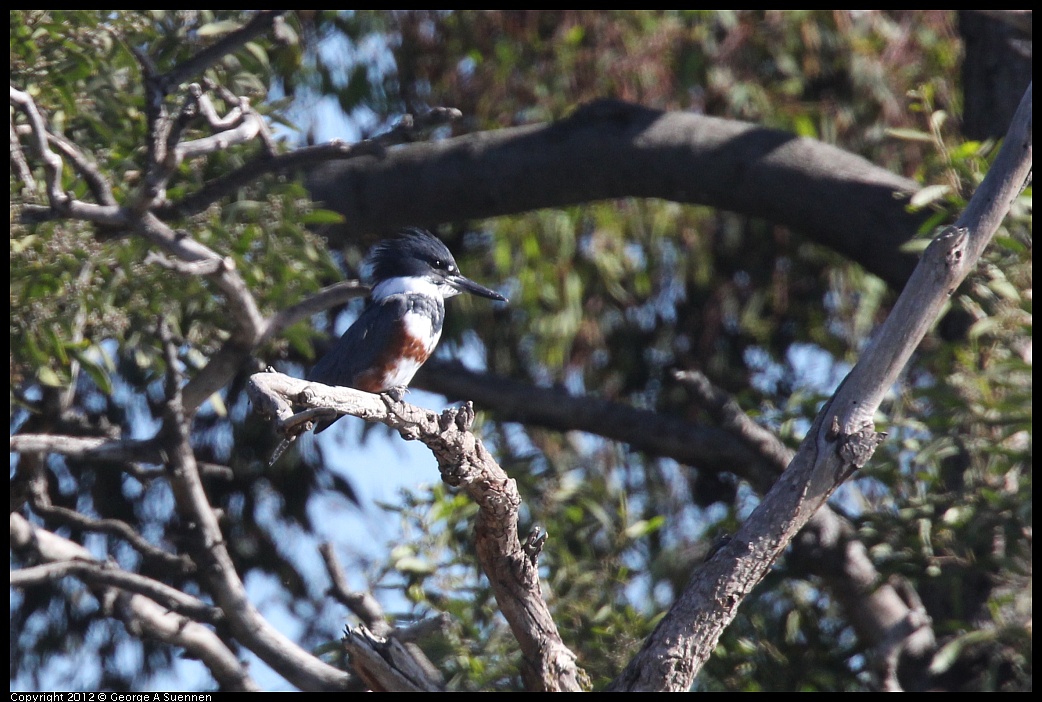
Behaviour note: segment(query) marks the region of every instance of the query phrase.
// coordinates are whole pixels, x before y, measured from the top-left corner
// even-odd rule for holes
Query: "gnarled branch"
[[[409,440],[419,440],[431,449],[437,461],[444,483],[464,489],[480,508],[475,528],[478,560],[488,579],[502,611],[520,645],[523,656],[523,676],[530,690],[580,690],[583,676],[572,653],[563,642],[542,595],[535,559],[529,556],[518,535],[517,526],[520,499],[515,482],[506,475],[470,428],[475,415],[471,404],[437,413],[402,402],[349,388],[325,386],[272,372],[251,375],[248,391],[256,411],[274,418],[278,432],[293,436],[300,427],[292,406],[323,408],[387,425]]]

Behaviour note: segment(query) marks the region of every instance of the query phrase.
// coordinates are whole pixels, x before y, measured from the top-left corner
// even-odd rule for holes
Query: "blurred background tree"
[[[835,145],[923,186],[913,201],[924,237],[953,218],[988,169],[995,143],[978,139],[1004,133],[1011,109],[992,131],[963,132],[965,33],[995,27],[1008,33],[991,50],[1030,51],[1030,40],[1001,18],[947,11],[416,11],[316,12],[301,12],[208,68],[204,78],[250,101],[291,144],[375,136],[436,106],[456,107],[464,117],[425,136],[434,140],[565,118],[582,105],[603,98],[751,122]],[[798,229],[735,212],[662,200],[603,199],[490,219],[427,222],[449,243],[467,276],[504,288],[510,307],[460,304],[449,314],[439,358],[462,358],[472,370],[532,387],[710,427],[718,421],[673,372],[696,369],[733,396],[745,412],[793,448],[890,306],[901,283],[868,274],[858,259],[821,246]],[[935,645],[892,663],[865,634],[809,546],[798,544],[750,597],[695,684],[703,690],[866,690],[899,683],[904,689],[1030,690],[1031,596],[1031,216],[1029,191],[883,408],[877,427],[889,434],[870,464],[839,492],[831,505],[869,556],[879,582],[891,584],[928,615]],[[488,402],[480,431],[502,466],[520,484],[526,525],[539,522],[551,535],[540,560],[558,625],[597,689],[617,675],[713,544],[747,515],[765,487],[717,464],[696,464],[617,441],[594,425],[567,432]],[[72,220],[25,222],[17,206],[40,201],[11,168],[11,432],[144,438],[156,432],[163,403],[160,381],[166,368],[154,321],[161,316],[175,329],[186,374],[202,368],[230,337],[226,308],[215,288],[146,262],[147,241]],[[317,648],[337,638],[345,620],[313,558],[330,514],[329,495],[358,500],[352,471],[332,468],[331,453],[360,452],[381,432],[349,430],[335,444],[310,444],[266,468],[278,437],[249,411],[242,388],[248,375],[268,363],[300,376],[354,303],[294,326],[264,344],[194,419],[192,442],[198,460],[231,469],[206,485],[241,576],[263,584],[263,597],[304,646]],[[142,65],[165,72],[249,21],[240,11],[110,12],[11,11],[12,85],[33,95],[55,131],[89,154],[122,201],[140,186],[148,104]],[[422,644],[453,689],[518,689],[518,654],[471,556],[470,502],[440,486],[418,486],[383,508],[405,534],[382,562],[346,564],[363,573],[400,624],[447,612],[453,624]],[[300,178],[259,178],[192,212],[169,212],[170,222],[233,261],[262,309],[268,314],[344,277],[353,277],[369,244],[390,232],[336,228],[333,200],[314,207]],[[73,580],[51,587],[12,590],[12,688],[137,689],[175,685],[178,651],[130,633]],[[153,543],[177,546],[183,530],[164,479],[70,458],[12,455],[13,494],[32,461],[43,461],[51,502],[97,518],[121,518]],[[120,539],[13,500],[14,507],[128,568],[199,595],[192,573],[177,575]],[[257,156],[249,145],[179,166],[166,195],[175,203]],[[1015,106],[1027,84],[1012,83],[1003,98]],[[200,673],[186,684],[203,689],[214,683]],[[417,379],[430,388],[441,365]]]

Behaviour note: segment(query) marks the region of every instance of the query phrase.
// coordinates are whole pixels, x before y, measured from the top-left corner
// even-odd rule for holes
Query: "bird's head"
[[[399,236],[376,245],[369,256],[374,299],[380,299],[393,294],[415,292],[439,296],[443,298],[466,292],[491,299],[506,302],[507,298],[499,293],[478,284],[462,275],[451,253],[442,241],[424,229],[408,228]]]

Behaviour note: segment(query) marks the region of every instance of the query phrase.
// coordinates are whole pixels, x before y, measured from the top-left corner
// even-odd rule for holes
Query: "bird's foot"
[[[408,386],[403,385],[390,388],[381,393],[381,395],[386,396],[396,403],[401,402],[408,391]]]

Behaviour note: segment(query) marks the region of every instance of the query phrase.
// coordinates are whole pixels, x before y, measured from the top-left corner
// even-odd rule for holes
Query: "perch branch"
[[[470,429],[475,415],[472,405],[447,409],[440,414],[382,396],[341,387],[331,387],[271,372],[252,375],[247,389],[256,411],[274,419],[277,431],[286,437],[300,428],[292,405],[313,409],[324,408],[384,424],[398,431],[406,440],[419,440],[433,451],[444,483],[461,488],[480,506],[475,530],[479,564],[487,576],[502,611],[520,645],[523,656],[522,674],[529,690],[580,690],[583,675],[576,665],[575,655],[564,644],[542,596],[535,558],[530,558],[518,535],[517,524],[520,499],[515,482],[507,476]]]

